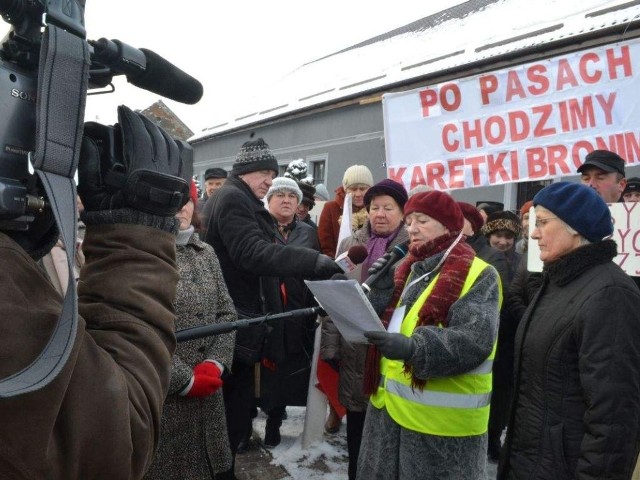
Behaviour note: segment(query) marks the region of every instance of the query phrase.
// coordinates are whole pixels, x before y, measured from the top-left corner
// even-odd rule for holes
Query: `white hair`
[[[558,217],[557,215],[541,205],[535,205],[535,211],[537,214],[540,208],[541,208],[550,213],[554,214],[558,220],[571,235],[578,235],[580,243],[579,246],[587,245],[593,243],[590,241],[565,222],[562,218]]]

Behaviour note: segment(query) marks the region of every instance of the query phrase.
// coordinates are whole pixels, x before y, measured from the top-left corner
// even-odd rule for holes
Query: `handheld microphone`
[[[389,259],[382,267],[379,271],[369,276],[362,284],[362,288],[368,292],[370,292],[372,288],[379,279],[385,275],[391,266],[401,259],[405,257],[408,251],[408,242],[394,246],[390,253]]]
[[[195,104],[200,100],[203,94],[203,86],[199,81],[172,64],[154,52],[143,48],[138,49],[118,40],[109,40],[104,37],[89,43],[93,46],[92,59],[109,68],[113,74],[124,74],[128,82],[138,87],[182,103]]]
[[[343,253],[337,257],[336,256],[335,262],[341,267],[343,271],[347,273],[351,272],[360,264],[365,260],[368,255],[366,248],[362,245],[355,245],[350,247],[348,251]]]

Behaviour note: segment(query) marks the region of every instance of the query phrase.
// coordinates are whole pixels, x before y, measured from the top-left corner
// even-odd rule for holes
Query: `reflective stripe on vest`
[[[487,430],[492,379],[491,373],[496,347],[495,341],[492,351],[484,362],[469,372],[451,377],[429,378],[423,390],[411,387],[411,377],[403,371],[403,362],[382,358],[381,363],[382,378],[378,389],[371,399],[371,403],[378,408],[386,407],[388,414],[399,424],[405,428],[415,431],[434,435],[460,437],[484,434]],[[418,298],[403,320],[400,332],[410,337],[417,324],[419,312],[439,278],[439,274]],[[483,270],[489,265],[476,257],[471,266],[459,297],[464,296],[472,287]],[[502,298],[500,285],[500,303]]]

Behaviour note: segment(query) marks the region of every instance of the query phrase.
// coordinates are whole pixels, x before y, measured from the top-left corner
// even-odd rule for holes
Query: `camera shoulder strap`
[[[35,157],[32,164],[43,184],[64,244],[68,247],[67,263],[70,274],[61,314],[46,346],[33,363],[24,369],[0,381],[0,398],[20,395],[40,389],[50,383],[61,371],[69,358],[76,338],[78,321],[76,285],[74,271],[77,218],[76,209],[76,191],[74,177],[77,167],[82,135],[90,59],[87,41],[78,29],[65,29],[52,24],[58,20],[53,18],[45,29],[41,47],[38,80]],[[81,19],[82,11],[77,11],[73,14],[76,25],[79,14]],[[60,3],[53,1],[49,5]]]

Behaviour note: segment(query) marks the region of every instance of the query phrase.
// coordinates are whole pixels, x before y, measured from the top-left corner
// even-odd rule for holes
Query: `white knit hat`
[[[370,187],[374,185],[372,173],[366,166],[362,165],[353,165],[345,171],[342,183],[344,189],[347,189],[351,186],[357,184],[362,184],[366,185]]]
[[[303,194],[296,181],[290,178],[284,177],[278,177],[273,180],[272,185],[269,189],[266,195],[267,202],[274,194],[281,192],[290,192],[295,193],[298,199],[298,203],[302,203]]]

